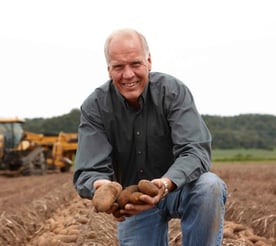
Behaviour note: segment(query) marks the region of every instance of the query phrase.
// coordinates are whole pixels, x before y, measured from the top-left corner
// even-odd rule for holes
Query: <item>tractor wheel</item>
[[[44,154],[42,150],[38,149],[33,152],[26,158],[23,161],[21,174],[25,176],[32,175],[43,175],[47,173],[47,164],[45,159]]]

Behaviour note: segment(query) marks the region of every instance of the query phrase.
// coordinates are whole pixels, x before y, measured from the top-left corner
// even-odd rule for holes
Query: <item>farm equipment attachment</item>
[[[62,172],[68,172],[71,168],[77,147],[77,133],[68,133],[60,132],[59,134],[51,135],[40,134],[24,131],[22,126],[25,121],[17,118],[7,119],[0,119],[0,170],[6,174],[21,175],[33,175],[38,174],[43,175],[49,170],[53,170],[58,169]]]

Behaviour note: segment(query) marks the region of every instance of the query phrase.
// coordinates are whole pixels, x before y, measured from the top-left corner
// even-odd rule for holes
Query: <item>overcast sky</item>
[[[276,115],[276,98],[275,94],[276,72],[276,1],[254,0],[209,1],[159,0],[146,0],[132,1],[128,0],[74,1],[67,0],[27,1],[0,0],[0,117],[45,118],[63,115],[80,106],[84,99],[98,86],[105,82],[108,78],[103,52],[104,41],[111,31],[118,28],[129,27],[134,28],[146,35],[151,51],[153,70],[171,74],[182,80],[192,90],[198,110],[202,114],[227,116],[251,113],[270,114]]]

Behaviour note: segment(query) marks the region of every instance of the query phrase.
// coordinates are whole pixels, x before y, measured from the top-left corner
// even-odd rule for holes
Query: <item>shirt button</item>
[[[139,173],[140,171],[140,174],[142,174],[144,173],[143,169],[140,169]]]
[[[141,134],[140,131],[137,131],[136,134],[138,136]]]
[[[139,155],[142,154],[142,151],[137,151],[137,152]]]

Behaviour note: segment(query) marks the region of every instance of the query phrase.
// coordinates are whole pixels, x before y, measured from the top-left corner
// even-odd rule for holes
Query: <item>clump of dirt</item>
[[[30,241],[29,245],[45,246],[48,245],[96,245],[109,246],[118,245],[116,237],[116,223],[113,221],[111,216],[104,213],[95,213],[91,205],[91,201],[85,200],[80,200],[80,198],[75,198],[67,208],[59,208],[52,217],[45,221],[43,229]]]
[[[237,163],[221,164],[215,165],[214,170],[220,176],[224,179],[228,187],[228,200],[226,204],[226,220],[233,221],[252,227],[257,235],[266,237],[276,239],[276,178],[276,163],[262,163]]]
[[[16,210],[6,212],[2,210],[3,211],[0,215],[0,245],[23,245],[28,242],[32,235],[40,231],[44,225],[44,221],[48,218],[62,205],[68,204],[75,195],[74,191],[71,189],[68,190],[68,183],[65,183],[49,193],[43,197],[32,201],[28,204],[21,204],[20,201],[14,201],[17,205]]]
[[[20,177],[12,178],[0,177],[0,245],[20,246],[24,245],[35,246],[73,245],[118,246],[117,234],[117,225],[112,216],[104,213],[96,213],[90,200],[80,198],[72,185],[72,173],[64,174],[59,173],[38,177]],[[275,182],[276,170],[274,164],[228,164],[214,166],[214,172],[218,173],[227,183],[229,195],[226,207],[226,219],[224,227],[224,233],[223,246],[269,246],[276,245],[275,237],[276,219],[276,189]],[[179,220],[174,219],[169,222],[169,246],[180,246],[182,238]]]

